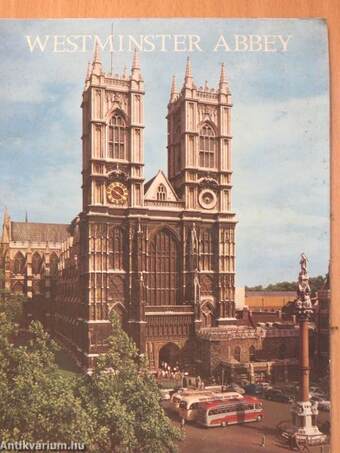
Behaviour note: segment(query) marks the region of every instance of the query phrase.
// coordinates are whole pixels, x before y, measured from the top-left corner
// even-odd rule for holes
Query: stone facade
[[[239,381],[246,380],[252,383],[263,381],[284,381],[297,377],[297,366],[299,331],[296,326],[266,327],[255,327],[235,325],[217,329],[201,329],[199,335],[198,360],[202,365],[202,372],[208,376],[214,375],[220,381],[223,375],[224,382]]]
[[[63,241],[69,236],[68,225],[39,223],[23,222],[15,222],[11,220],[7,211],[5,209],[0,247],[0,267],[4,273],[3,287],[13,293],[25,295],[29,301],[27,311],[31,315],[45,323],[47,322],[46,315],[49,311],[44,309],[45,305],[50,306],[55,295],[56,281],[58,277],[58,265]]]
[[[151,367],[158,367],[160,360],[172,361],[192,359],[193,340],[202,327],[221,326],[235,321],[234,286],[235,262],[235,215],[231,209],[231,96],[222,65],[218,89],[197,87],[193,80],[191,63],[188,59],[182,88],[179,92],[173,80],[168,107],[168,178],[161,170],[148,182],[144,182],[144,84],[138,54],[134,54],[131,72],[120,75],[103,73],[98,47],[86,77],[82,105],[83,117],[82,152],[83,202],[82,212],[72,222],[62,243],[58,243],[58,278],[55,283],[54,296],[46,308],[54,334],[66,345],[85,369],[91,368],[96,357],[105,350],[105,340],[110,330],[110,313],[114,311],[141,351],[148,355]]]

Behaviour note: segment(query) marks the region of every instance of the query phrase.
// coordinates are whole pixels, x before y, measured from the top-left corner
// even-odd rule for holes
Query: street
[[[223,452],[238,453],[266,452],[271,453],[287,452],[291,450],[281,441],[277,435],[277,424],[284,420],[291,421],[290,404],[268,401],[264,400],[263,402],[265,413],[264,421],[229,426],[225,428],[203,428],[191,423],[187,423],[184,428],[185,436],[184,440],[180,443],[179,448],[180,453],[219,453]],[[169,407],[169,403],[162,403],[168,414],[177,426],[180,426],[179,419],[176,414],[170,412]],[[318,422],[319,426],[327,420],[329,420],[329,413],[319,411]],[[309,450],[314,453],[321,453],[321,447],[314,447]],[[329,446],[323,446],[323,453],[329,453]],[[265,447],[260,446],[265,435]]]

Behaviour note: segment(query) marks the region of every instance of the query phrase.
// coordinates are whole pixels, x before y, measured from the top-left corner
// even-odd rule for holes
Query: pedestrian
[[[291,449],[296,450],[294,449],[299,448],[296,436],[296,433],[295,433],[291,435],[289,440],[290,446]]]
[[[197,376],[196,381],[196,386],[199,390],[200,389],[201,381],[201,380],[200,376]]]
[[[262,436],[261,447],[264,447],[265,449],[266,443],[266,436],[264,435]]]
[[[183,433],[185,425],[185,420],[183,416],[181,419],[181,430]]]

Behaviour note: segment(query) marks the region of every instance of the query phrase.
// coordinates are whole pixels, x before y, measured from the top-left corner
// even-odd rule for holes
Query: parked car
[[[244,390],[246,386],[250,384],[250,381],[246,379],[241,379],[240,384],[240,386],[244,388]]]
[[[245,387],[245,391],[247,394],[254,395],[258,395],[263,393],[263,389],[261,385],[257,384],[250,384]]]
[[[170,392],[172,392],[173,389],[162,389],[161,387],[160,391],[161,395],[161,400],[170,400],[171,397]]]
[[[245,389],[243,388],[239,385],[235,383],[231,383],[227,385],[225,390],[222,391],[233,391],[238,393],[242,395],[245,394]]]
[[[323,432],[325,434],[329,435],[330,433],[330,423],[328,420],[322,424],[320,428],[321,432]]]
[[[288,403],[292,401],[292,397],[284,393],[279,389],[269,389],[264,393],[264,397],[268,400],[270,400],[280,402]]]
[[[270,383],[266,382],[260,382],[259,384],[262,388],[265,391],[272,388],[272,385]]]
[[[311,400],[314,401],[316,401],[318,404],[318,409],[322,411],[326,411],[329,412],[330,410],[330,401],[321,396],[312,396]]]

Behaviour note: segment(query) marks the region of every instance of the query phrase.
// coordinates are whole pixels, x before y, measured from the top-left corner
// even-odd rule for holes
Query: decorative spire
[[[8,221],[9,216],[7,207],[4,208],[3,222],[6,223],[4,222]]]
[[[225,76],[225,72],[224,63],[221,63],[220,81],[219,82],[219,90],[226,93],[228,88],[228,85]]]
[[[95,63],[99,63],[101,62],[100,59],[100,55],[99,44],[97,40],[95,46],[94,58],[93,62]]]
[[[138,52],[136,47],[135,46],[134,52],[132,66],[132,70],[135,69],[140,69],[139,53]]]
[[[25,214],[25,223],[28,223],[28,214],[26,209]]]
[[[92,63],[88,62],[87,71],[85,82],[86,82],[90,79],[91,73],[91,64]]]
[[[136,47],[135,46],[133,57],[131,72],[132,76],[132,79],[139,80],[140,78],[140,67],[139,54]]]
[[[190,57],[188,55],[187,60],[186,67],[185,76],[186,80],[188,78],[192,78],[192,66]]]
[[[173,75],[171,87],[170,102],[172,102],[176,99],[177,93],[176,81],[176,77],[177,76]]]
[[[192,69],[191,60],[189,56],[188,55],[187,60],[185,74],[185,78],[184,83],[185,87],[192,88]]]
[[[11,233],[10,232],[11,228],[10,218],[8,212],[7,207],[5,207],[3,217],[3,228],[2,232],[1,241],[3,243],[8,243],[10,240]]]
[[[102,66],[101,63],[99,45],[98,40],[97,42],[96,40],[95,47],[93,62],[92,66],[93,68],[93,74],[100,75],[101,73]]]

